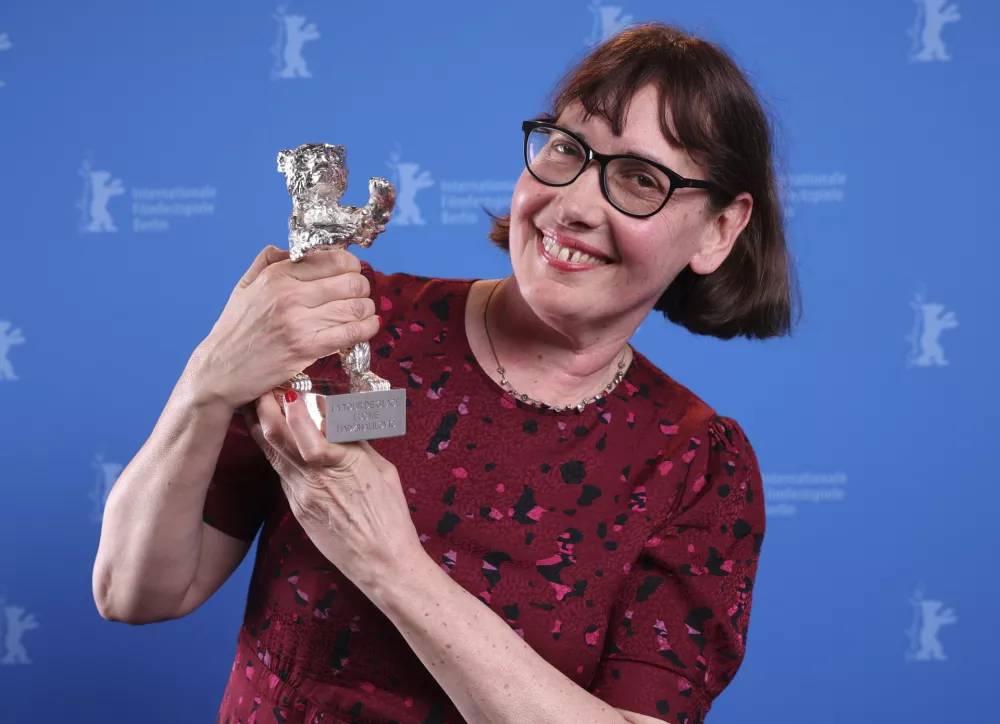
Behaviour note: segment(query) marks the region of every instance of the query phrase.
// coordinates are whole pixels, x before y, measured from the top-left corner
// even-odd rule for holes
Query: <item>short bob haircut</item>
[[[680,272],[653,307],[692,333],[726,339],[737,337],[764,339],[791,333],[793,306],[798,308],[798,293],[786,245],[783,216],[772,158],[771,127],[753,88],[730,57],[717,46],[659,22],[630,27],[604,42],[565,75],[555,89],[550,111],[537,118],[554,121],[568,104],[579,100],[588,117],[596,114],[608,120],[615,134],[620,134],[630,99],[646,84],[655,84],[663,101],[660,122],[665,137],[672,145],[685,150],[708,170],[708,178],[723,190],[707,192],[711,210],[720,212],[744,190],[753,196],[752,216],[726,259],[714,272],[701,276],[687,267]],[[502,216],[490,214],[494,222],[489,237],[496,246],[509,252],[509,213]],[[674,127],[668,123],[667,102]]]

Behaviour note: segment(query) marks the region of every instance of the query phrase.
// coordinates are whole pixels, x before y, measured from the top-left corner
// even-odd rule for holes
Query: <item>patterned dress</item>
[[[745,653],[753,587],[765,526],[763,490],[755,453],[738,423],[720,415],[637,352],[624,380],[608,397],[577,412],[555,412],[516,403],[474,360],[465,332],[464,309],[472,280],[446,280],[377,272],[364,265],[384,327],[372,341],[372,370],[407,392],[407,436],[374,441],[373,446],[396,466],[424,549],[449,575],[513,628],[544,659],[589,692],[613,706],[682,724],[702,722],[713,700],[733,678]],[[261,533],[242,626],[217,721],[232,724],[363,722],[438,723],[464,721],[446,694],[384,614],[318,552],[290,512],[276,475],[236,414],[224,445],[205,504],[205,522],[247,542]],[[338,358],[317,361],[310,372],[342,376]]]

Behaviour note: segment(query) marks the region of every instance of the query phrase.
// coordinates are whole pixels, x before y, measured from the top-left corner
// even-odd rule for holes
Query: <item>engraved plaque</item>
[[[406,421],[406,389],[396,388],[390,390],[353,393],[325,397],[326,412],[325,435],[328,442],[344,442],[360,440],[368,440],[405,435]]]

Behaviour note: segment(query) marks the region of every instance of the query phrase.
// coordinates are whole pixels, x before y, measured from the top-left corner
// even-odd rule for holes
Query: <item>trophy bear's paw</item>
[[[371,372],[368,372],[362,375],[361,384],[363,391],[386,391],[390,389],[390,383]]]

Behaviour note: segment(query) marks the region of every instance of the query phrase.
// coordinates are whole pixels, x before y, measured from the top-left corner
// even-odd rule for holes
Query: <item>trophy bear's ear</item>
[[[288,150],[281,150],[278,155],[277,160],[277,169],[279,172],[287,174],[292,167],[292,161],[294,157],[294,151]]]

